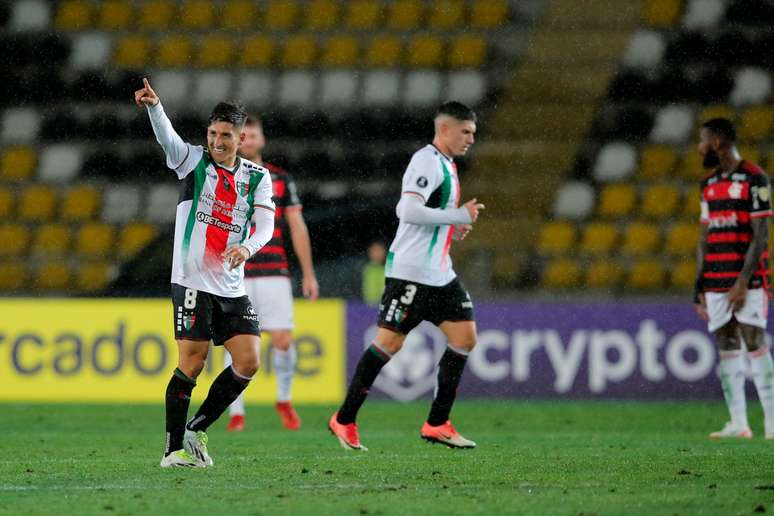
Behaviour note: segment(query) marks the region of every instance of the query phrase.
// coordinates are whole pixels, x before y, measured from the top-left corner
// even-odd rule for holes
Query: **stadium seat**
[[[233,58],[235,51],[233,37],[213,33],[206,36],[200,41],[197,65],[201,68],[223,68],[233,66]]]
[[[180,8],[179,19],[180,26],[184,29],[206,29],[210,27],[215,16],[215,8],[214,3],[208,0],[184,0]]]
[[[281,63],[284,67],[291,68],[301,68],[311,66],[315,61],[317,50],[315,39],[308,35],[302,34],[298,35],[290,36],[285,43],[282,54]]]
[[[664,36],[657,31],[649,30],[639,30],[630,39],[623,58],[623,63],[624,67],[646,70],[655,68],[659,66],[663,60],[666,48],[666,42]]]
[[[54,188],[41,184],[36,184],[26,188],[22,193],[19,201],[18,214],[21,219],[27,221],[49,221],[53,216],[56,208],[57,198]]]
[[[702,123],[714,118],[725,118],[735,122],[736,116],[736,110],[725,104],[713,104],[703,108],[699,114],[698,123]]]
[[[79,291],[90,293],[97,292],[105,289],[113,278],[115,267],[107,262],[98,261],[82,264],[78,269],[75,282],[75,286]]]
[[[754,145],[748,145],[742,144],[738,146],[738,150],[742,158],[746,160],[757,164],[761,164],[761,155],[758,146]]]
[[[443,42],[439,37],[421,34],[415,37],[410,41],[407,53],[407,65],[418,68],[429,68],[438,67],[442,64],[444,47]]]
[[[670,183],[657,183],[647,188],[644,193],[640,212],[644,217],[659,218],[663,218],[672,216],[678,211],[681,193],[678,187]]]
[[[667,28],[675,26],[678,22],[682,11],[682,0],[646,0],[643,16],[645,23],[652,27],[661,28]]]
[[[295,71],[287,71],[280,76],[278,81],[279,89],[279,95],[278,99],[281,105],[293,107],[302,107],[311,105],[317,92],[316,83],[316,74],[311,72],[297,70]]]
[[[637,154],[635,148],[630,144],[623,142],[612,142],[605,145],[599,153],[593,167],[593,174],[595,179],[600,182],[610,182],[623,180],[631,176],[635,169],[637,160]]]
[[[640,256],[651,255],[656,252],[660,242],[660,231],[657,225],[644,222],[632,222],[625,229],[621,250],[624,254],[634,256]]]
[[[732,105],[737,106],[749,106],[761,104],[769,98],[772,88],[772,80],[770,74],[766,71],[758,68],[750,67],[746,67],[737,71],[734,81],[734,86],[729,98]]]
[[[29,229],[23,225],[18,223],[0,223],[0,240],[3,244],[0,248],[0,257],[6,258],[19,257],[25,253],[28,247],[30,238]]]
[[[152,84],[155,90],[164,101],[164,105],[168,108],[177,106],[186,105],[190,99],[191,80],[190,75],[187,71],[179,70],[164,70],[154,74],[152,78]]]
[[[683,204],[682,215],[688,218],[693,222],[698,222],[700,217],[700,195],[698,191],[698,187],[694,190],[689,190],[689,193],[683,198]]]
[[[694,287],[696,279],[696,264],[694,259],[690,258],[685,259],[676,263],[671,267],[669,277],[669,284],[670,288],[684,292],[690,292]]]
[[[132,6],[128,0],[106,0],[101,3],[96,25],[99,29],[107,30],[113,30],[126,29],[133,18]]]
[[[91,222],[83,225],[77,232],[75,251],[80,257],[95,258],[105,256],[109,253],[114,241],[114,231],[111,225],[100,222]]]
[[[616,228],[613,224],[600,222],[591,222],[585,226],[582,233],[579,251],[585,254],[594,255],[607,255],[611,253],[614,245],[618,242],[618,232]]]
[[[443,81],[440,72],[433,70],[418,70],[406,74],[404,85],[404,95],[403,100],[406,105],[412,107],[421,107],[430,106],[439,103],[442,93]]]
[[[322,56],[322,64],[326,67],[353,67],[358,64],[359,54],[359,41],[355,37],[349,36],[332,36],[326,43]]]
[[[688,30],[708,30],[716,28],[725,17],[727,6],[726,0],[690,0],[687,1],[682,19],[682,26]]]
[[[16,261],[12,262],[0,262],[0,290],[8,292],[20,289],[26,284],[28,273],[24,263]]]
[[[698,181],[706,175],[707,173],[703,166],[703,158],[694,147],[689,147],[683,156],[678,169],[678,175],[684,178],[695,180],[698,187]]]
[[[150,57],[151,47],[151,41],[147,36],[140,34],[129,34],[118,41],[114,55],[113,61],[118,67],[141,69],[148,63]]]
[[[94,8],[93,3],[87,0],[67,0],[59,3],[55,21],[56,28],[60,30],[71,31],[83,30],[91,27],[93,18]]]
[[[374,37],[370,40],[365,59],[366,64],[371,67],[382,67],[384,68],[396,66],[400,61],[402,53],[402,45],[400,39],[394,36],[381,34]]]
[[[351,0],[346,3],[347,7],[347,11],[344,17],[344,26],[349,29],[359,29],[357,30],[370,29],[376,27],[379,21],[382,10],[381,0]]]
[[[119,258],[124,259],[128,259],[133,257],[138,252],[150,243],[156,235],[156,230],[154,226],[147,223],[140,222],[129,224],[123,227],[119,232],[117,249]]]
[[[578,181],[570,181],[561,185],[557,191],[553,208],[553,213],[554,217],[561,219],[581,220],[587,218],[591,213],[593,209],[595,200],[595,193],[593,188],[589,184]]]
[[[62,200],[60,211],[60,215],[63,220],[73,222],[78,222],[92,219],[99,209],[100,201],[100,192],[92,186],[86,185],[81,185],[73,187],[67,191]]]
[[[30,179],[33,175],[35,171],[36,161],[36,154],[32,147],[26,146],[17,146],[6,149],[2,154],[2,160],[0,163],[0,177],[4,180],[22,181]]]
[[[114,223],[121,223],[131,221],[137,218],[140,210],[141,196],[139,186],[132,184],[113,184],[105,187],[101,219],[107,222]]]
[[[323,106],[350,106],[353,98],[357,98],[358,86],[358,73],[348,70],[333,70],[323,73],[320,79],[320,101]]]
[[[493,29],[502,26],[508,21],[509,9],[507,0],[473,0],[470,6],[470,26],[477,29]]]
[[[156,53],[156,64],[161,67],[181,67],[187,65],[191,61],[192,53],[192,43],[190,38],[182,35],[173,35],[162,38],[158,46]]]
[[[228,0],[224,6],[223,15],[221,19],[221,24],[224,29],[237,30],[249,29],[257,24],[257,12],[255,2],[248,0]]]
[[[673,147],[664,145],[649,145],[643,151],[640,158],[640,163],[638,175],[640,179],[661,179],[669,176],[674,169],[677,162],[677,155]]]
[[[191,99],[193,104],[205,110],[209,109],[226,96],[230,95],[233,79],[232,73],[225,71],[210,71],[199,73],[195,82]]]
[[[695,255],[699,237],[700,230],[698,221],[691,223],[687,222],[675,224],[668,230],[664,250],[668,255],[675,256],[688,256]]]
[[[758,142],[771,137],[772,131],[774,124],[774,108],[770,106],[757,106],[748,109],[742,113],[738,127],[738,135],[741,140],[748,140]]]
[[[103,32],[85,32],[73,36],[72,48],[70,54],[70,62],[71,66],[79,70],[89,70],[102,68],[107,65],[112,54],[112,38]]]
[[[695,130],[693,109],[690,106],[682,104],[670,105],[659,110],[655,118],[653,127],[650,136],[650,140],[657,143],[676,144],[680,144],[684,143],[693,135]]]
[[[38,168],[38,178],[44,181],[58,182],[62,183],[70,181],[75,178],[81,168],[83,161],[82,149],[78,146],[70,144],[57,144],[44,147],[40,156],[40,164]]]
[[[268,72],[243,72],[239,74],[236,94],[238,98],[250,106],[261,106],[270,104],[273,100],[274,86],[273,76]]]
[[[519,277],[522,273],[524,264],[510,253],[497,252],[494,257],[494,261],[492,267],[492,280],[498,284],[504,284],[509,285],[518,282]]]
[[[28,107],[12,107],[2,111],[2,127],[0,130],[0,140],[9,143],[31,143],[35,142],[40,132],[41,120],[41,114],[36,108]]]
[[[538,239],[537,252],[543,255],[558,255],[566,253],[574,245],[577,238],[577,230],[574,224],[564,221],[551,221],[543,225]]]
[[[597,212],[602,217],[615,218],[626,217],[632,214],[637,198],[637,194],[633,185],[626,183],[605,185],[600,194],[600,199]]]
[[[444,30],[457,28],[463,26],[465,15],[465,4],[463,0],[433,0],[428,16],[428,24],[431,29],[440,29]]]
[[[542,283],[544,287],[555,289],[565,289],[575,287],[580,284],[581,272],[580,266],[575,260],[563,258],[559,258],[551,261],[547,264],[543,272]]]
[[[379,70],[368,72],[365,77],[363,87],[363,103],[369,106],[392,106],[398,99],[400,91],[401,82],[399,73],[391,70]]]
[[[339,16],[339,2],[336,0],[311,0],[305,7],[306,14],[305,19],[305,25],[308,29],[315,30],[322,30],[329,29],[337,25]]]
[[[164,184],[153,188],[149,191],[146,209],[145,217],[149,222],[160,223],[160,224],[174,222],[175,218],[178,195],[179,194],[177,185],[171,184]]]
[[[63,291],[70,286],[72,274],[69,266],[65,262],[59,261],[54,262],[47,262],[37,267],[34,274],[33,283],[34,288],[38,290],[42,290]]]
[[[463,34],[452,41],[448,52],[448,65],[452,68],[477,68],[483,65],[486,59],[487,47],[486,41],[483,37]]]
[[[448,98],[453,98],[460,102],[473,106],[478,106],[485,98],[487,94],[487,81],[485,75],[478,70],[464,70],[451,72],[448,76],[447,92]]]
[[[263,25],[268,29],[277,30],[288,30],[295,26],[298,14],[299,7],[294,0],[271,0],[267,6],[265,12]]]
[[[665,271],[663,265],[656,260],[646,259],[635,262],[629,271],[625,286],[638,290],[655,290],[664,287]]]
[[[14,211],[15,203],[15,196],[11,189],[7,187],[0,185],[0,220],[6,220],[13,215]]]
[[[139,27],[144,30],[161,30],[169,28],[172,24],[176,11],[176,6],[173,0],[145,0],[140,4],[139,11]]]
[[[620,283],[623,273],[622,267],[616,261],[608,259],[596,259],[587,266],[585,273],[585,286],[596,289],[607,289],[615,287]]]
[[[261,35],[255,35],[247,37],[243,41],[240,53],[240,64],[245,67],[266,67],[270,65],[274,56],[275,44],[274,39]]]
[[[44,0],[18,0],[10,2],[11,12],[7,27],[13,31],[42,31],[50,28],[52,15],[51,10],[51,3]]]
[[[72,237],[72,232],[70,226],[62,223],[42,224],[37,230],[32,248],[32,252],[36,255],[50,257],[65,256],[70,248]]]
[[[419,0],[394,0],[388,4],[386,24],[387,28],[394,30],[407,31],[418,29],[421,25],[423,21],[423,3]]]

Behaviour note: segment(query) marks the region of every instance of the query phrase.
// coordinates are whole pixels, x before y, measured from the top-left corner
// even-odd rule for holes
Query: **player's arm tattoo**
[[[740,280],[747,284],[755,271],[759,265],[762,253],[766,250],[768,241],[769,227],[768,218],[765,217],[751,218],[751,224],[753,235],[745,257],[744,265],[740,274]]]
[[[708,245],[709,224],[701,224],[701,232],[697,248],[696,256],[697,264],[697,273],[694,291],[694,301],[698,303],[699,301],[699,296],[703,291],[702,281],[704,272],[705,257],[707,253]]]

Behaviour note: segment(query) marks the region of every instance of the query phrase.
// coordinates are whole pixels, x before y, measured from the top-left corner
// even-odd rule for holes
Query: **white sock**
[[[768,346],[764,346],[758,350],[747,354],[750,360],[752,376],[755,384],[759,399],[762,405],[766,422],[770,424],[774,424],[774,363]]]
[[[292,343],[286,352],[273,347],[273,364],[277,380],[277,402],[286,402],[291,400],[291,388],[297,360],[297,353],[294,342]]]
[[[231,404],[229,407],[229,416],[241,415],[245,415],[244,392],[242,392]],[[230,353],[224,349],[224,369],[232,365],[232,359]]]
[[[740,349],[735,351],[720,351],[720,378],[725,400],[728,407],[732,423],[739,428],[745,428],[749,427],[746,410],[745,385],[745,371],[744,357]]]

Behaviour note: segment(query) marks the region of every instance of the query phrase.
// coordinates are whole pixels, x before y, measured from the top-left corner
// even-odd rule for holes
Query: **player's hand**
[[[472,223],[476,221],[479,215],[479,211],[485,209],[485,205],[478,202],[476,198],[474,198],[467,202],[463,205],[465,209],[469,212],[471,219]]]
[[[311,301],[315,301],[319,296],[319,286],[316,277],[312,275],[313,276],[304,276],[302,283],[302,290],[303,296]]]
[[[148,82],[147,78],[143,78],[143,83],[144,87],[142,89],[135,91],[134,98],[136,103],[138,107],[149,106],[153,106],[159,103],[159,98]]]
[[[229,265],[229,269],[232,270],[240,265],[250,258],[250,253],[248,249],[241,245],[233,245],[221,254],[225,262]]]
[[[706,298],[704,293],[699,293],[698,298],[699,302],[694,304],[695,310],[700,319],[705,321],[709,320],[708,312],[707,311]]]
[[[453,239],[457,241],[462,241],[473,228],[472,224],[458,224],[460,225],[455,225],[455,227],[453,235]]]
[[[745,304],[747,292],[747,285],[738,281],[734,285],[729,291],[727,295],[728,302],[731,309],[735,312],[741,310]]]

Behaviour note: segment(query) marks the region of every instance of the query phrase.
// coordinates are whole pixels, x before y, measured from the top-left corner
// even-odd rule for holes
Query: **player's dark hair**
[[[262,122],[260,118],[258,116],[252,115],[248,115],[245,120],[244,126],[247,127],[262,126]]]
[[[720,137],[731,143],[736,142],[736,131],[733,122],[725,118],[714,118],[704,122],[701,126],[715,135]]]
[[[450,116],[460,121],[468,121],[477,122],[477,115],[471,108],[457,101],[451,101],[443,104],[436,110],[436,117],[438,116],[445,115]]]
[[[236,128],[241,129],[244,125],[248,115],[243,105],[236,101],[226,101],[218,103],[213,109],[208,120],[208,126],[215,122],[227,122],[233,124]]]

